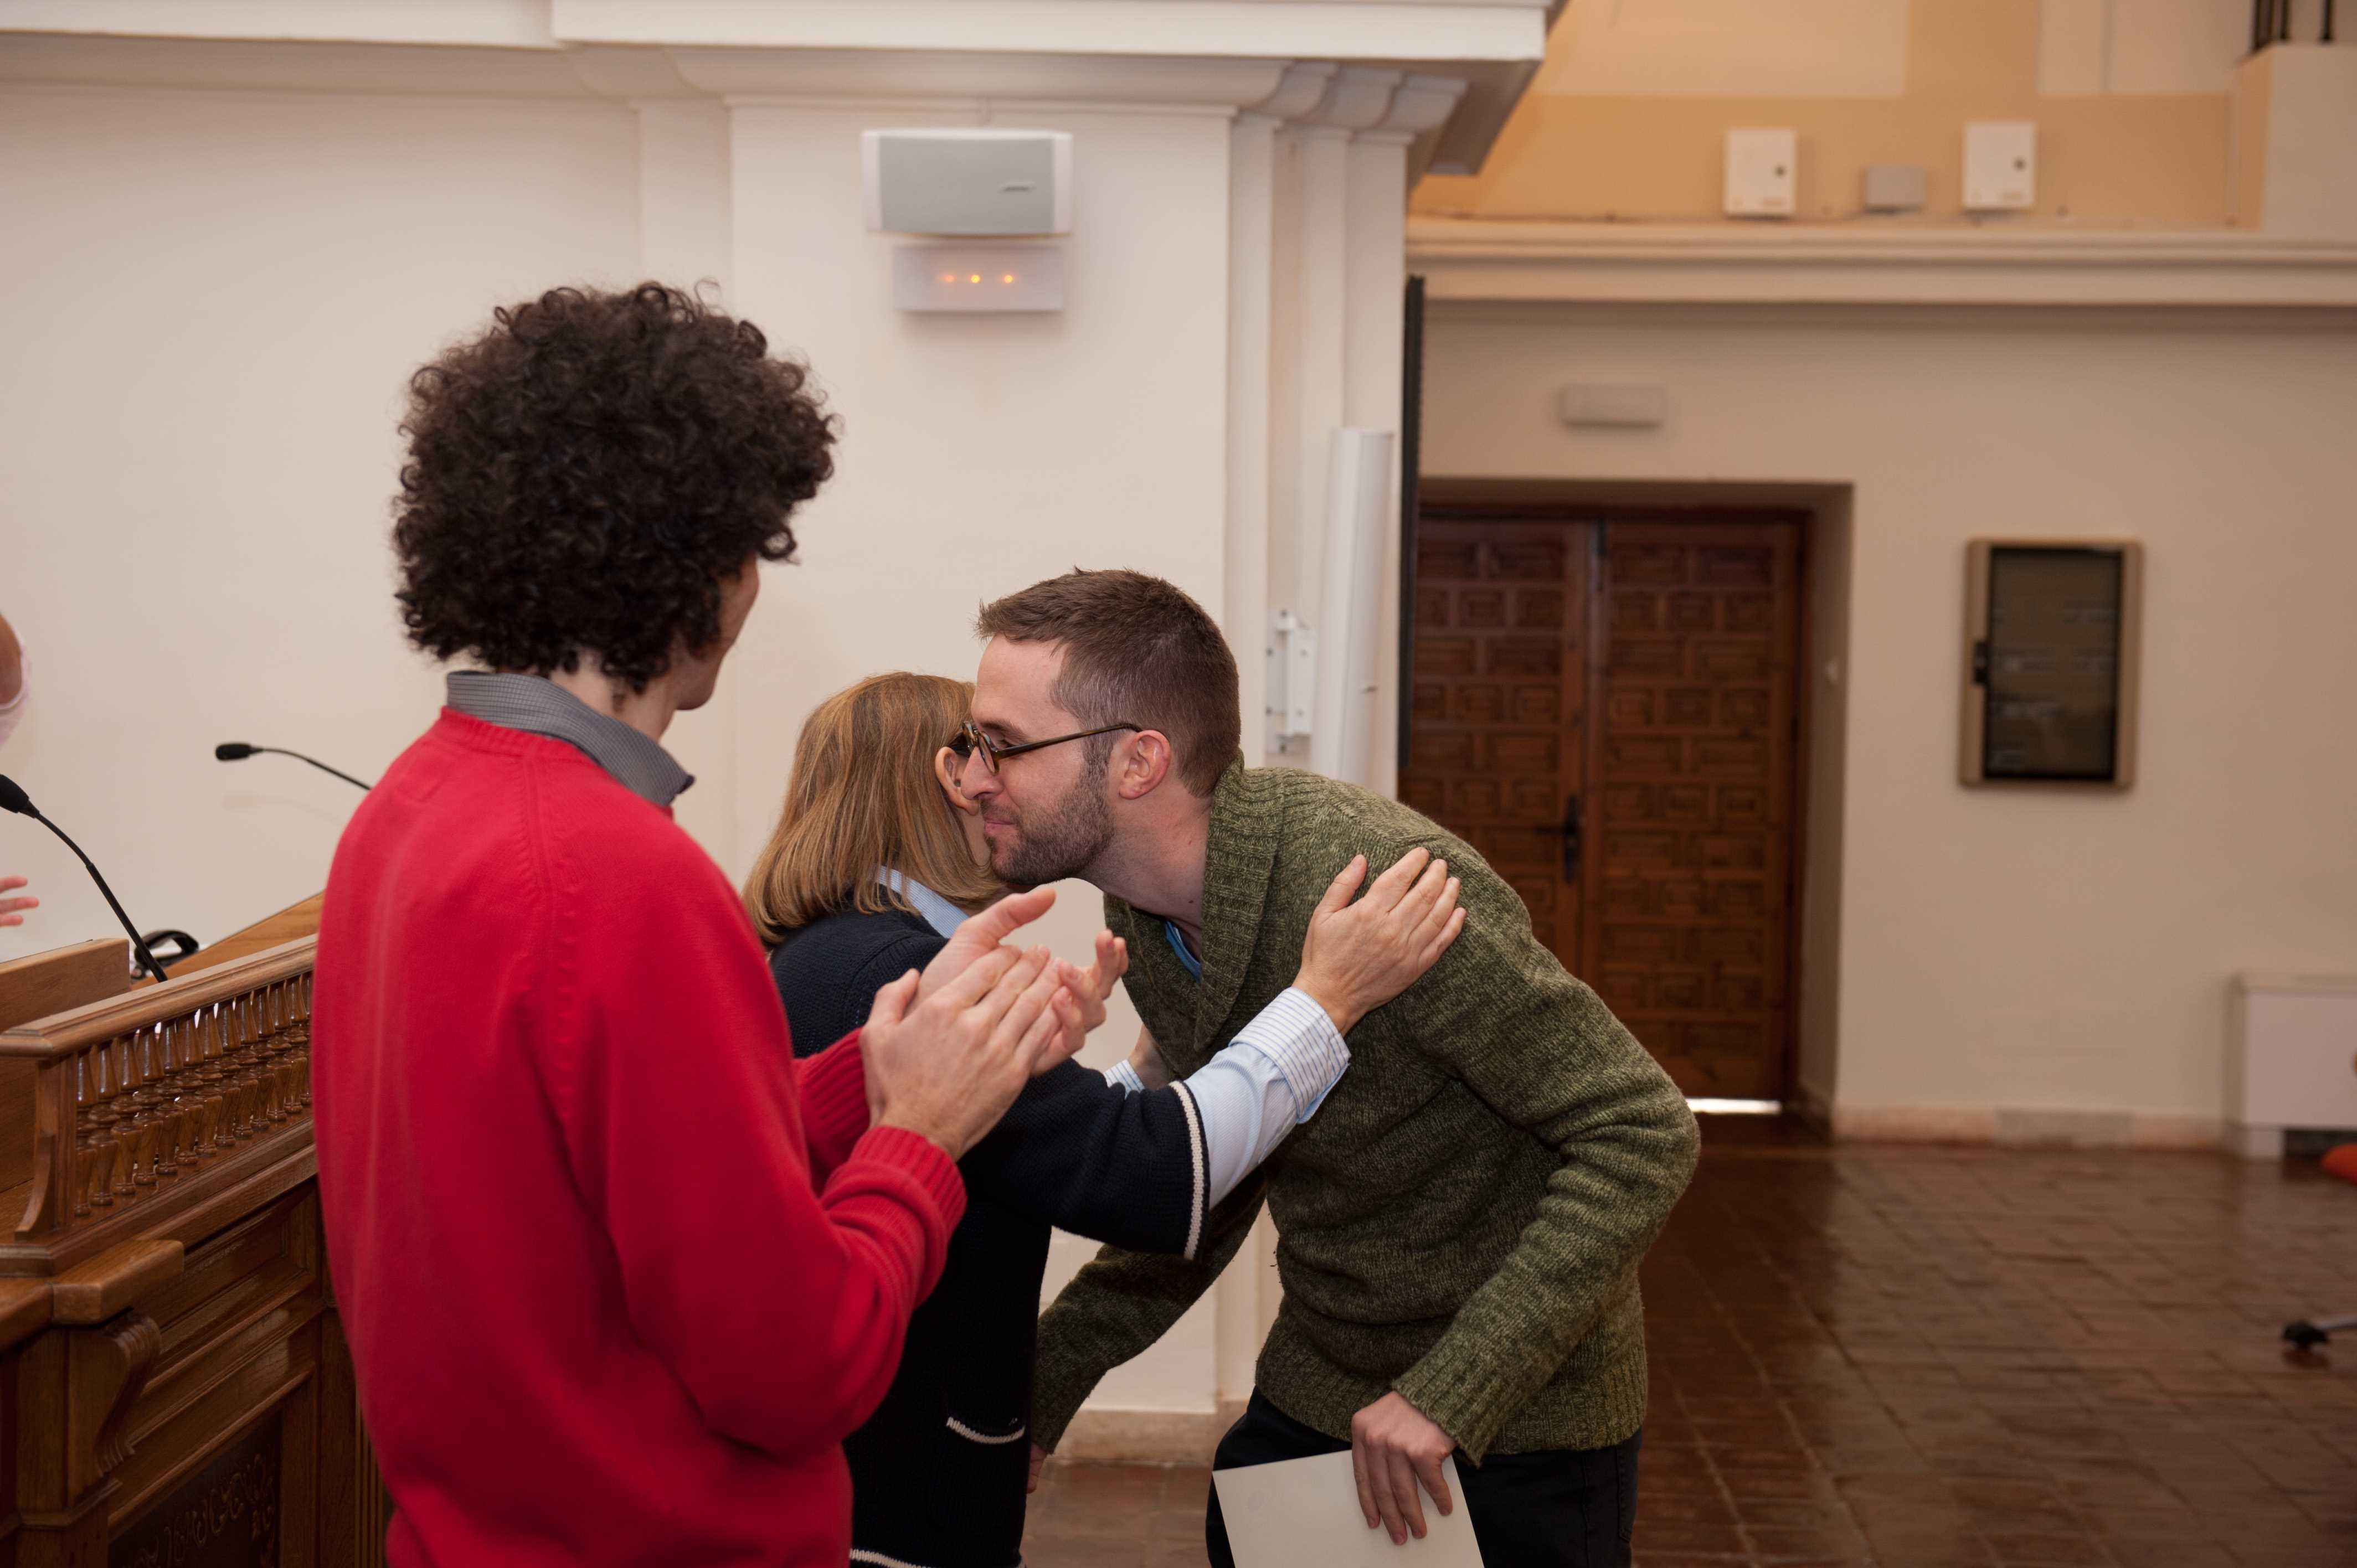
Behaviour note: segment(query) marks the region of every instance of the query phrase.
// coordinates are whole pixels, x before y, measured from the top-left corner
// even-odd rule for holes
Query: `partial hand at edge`
[[[1171,1069],[1148,1029],[1141,1028],[1140,1036],[1127,1059],[1132,1071],[1146,1090],[1152,1091],[1168,1087],[1172,1080]]]

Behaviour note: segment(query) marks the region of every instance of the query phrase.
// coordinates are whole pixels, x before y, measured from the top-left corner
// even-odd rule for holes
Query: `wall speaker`
[[[868,229],[881,231],[948,236],[1060,235],[1071,231],[1071,135],[1061,132],[990,128],[869,130],[861,134]]]

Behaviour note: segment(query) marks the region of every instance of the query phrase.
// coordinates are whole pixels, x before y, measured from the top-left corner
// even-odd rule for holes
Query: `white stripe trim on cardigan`
[[[977,1444],[988,1445],[1001,1445],[1019,1441],[1028,1436],[1028,1427],[1020,1426],[1012,1434],[1002,1435],[986,1435],[966,1424],[953,1415],[947,1418],[946,1426],[955,1434]]]
[[[1182,1257],[1192,1262],[1197,1256],[1205,1219],[1208,1178],[1206,1151],[1200,1113],[1191,1092],[1183,1081],[1172,1085],[1185,1114],[1189,1133],[1193,1184],[1187,1240]]]

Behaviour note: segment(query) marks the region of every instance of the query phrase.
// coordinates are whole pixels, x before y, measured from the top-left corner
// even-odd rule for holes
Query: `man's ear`
[[[975,815],[981,809],[980,804],[966,798],[959,782],[962,771],[961,760],[951,747],[945,746],[938,748],[933,762],[936,778],[952,809],[965,815]]]
[[[1124,800],[1138,800],[1151,793],[1169,777],[1175,765],[1169,740],[1161,731],[1145,730],[1126,736],[1115,757],[1116,788]]]

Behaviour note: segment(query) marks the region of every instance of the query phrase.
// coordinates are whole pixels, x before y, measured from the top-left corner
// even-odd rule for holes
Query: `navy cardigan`
[[[961,1161],[969,1206],[952,1239],[942,1280],[912,1318],[899,1370],[877,1412],[845,1443],[853,1479],[855,1562],[884,1561],[920,1568],[1014,1568],[1021,1560],[1036,1320],[1052,1227],[1135,1251],[1190,1256],[1201,1235],[1207,1177],[1199,1113],[1185,1086],[1132,1096],[1092,1070],[1069,1061],[1031,1080],[1001,1123]],[[922,918],[896,910],[874,914],[845,910],[797,930],[770,959],[798,1056],[816,1053],[865,1023],[877,989],[936,955],[946,942]]]

